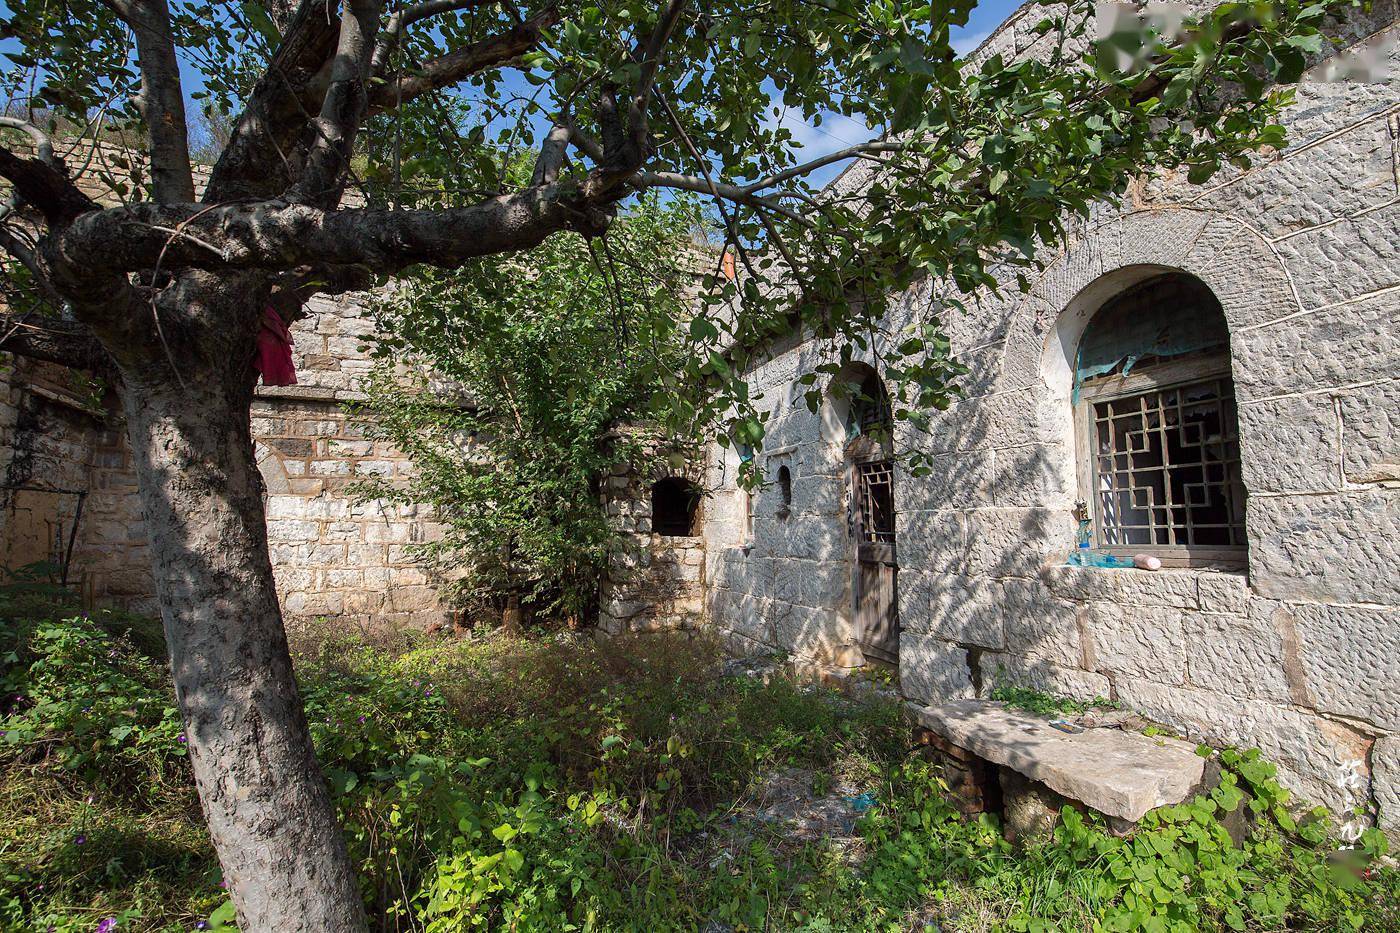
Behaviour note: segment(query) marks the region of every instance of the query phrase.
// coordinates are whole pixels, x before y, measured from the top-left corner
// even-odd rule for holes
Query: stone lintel
[[[983,700],[952,700],[936,706],[908,705],[917,724],[997,765],[1010,768],[1106,815],[1136,822],[1154,808],[1176,804],[1188,798],[1201,782],[1205,765],[1192,743],[1164,737],[1149,737],[1116,729],[1094,728],[1072,735],[1051,727],[1047,718],[1005,708],[1001,703]]]

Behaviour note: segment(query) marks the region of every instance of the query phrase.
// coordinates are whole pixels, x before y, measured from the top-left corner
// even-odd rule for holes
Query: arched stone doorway
[[[897,666],[900,631],[898,610],[894,472],[891,409],[888,394],[876,370],[860,363],[839,377],[832,391],[844,397],[844,454],[850,491],[850,525],[854,547],[853,587],[856,642],[867,659]]]

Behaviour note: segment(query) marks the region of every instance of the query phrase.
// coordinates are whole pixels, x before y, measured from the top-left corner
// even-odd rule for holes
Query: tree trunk
[[[330,797],[315,757],[292,667],[268,553],[261,479],[254,460],[250,426],[252,377],[245,364],[226,361],[216,368],[192,365],[183,387],[167,373],[123,371],[124,403],[153,559],[155,583],[171,658],[174,683],[199,797],[243,931],[361,931],[367,929],[362,899]]]
[[[513,589],[508,594],[502,617],[502,629],[509,633],[518,634],[523,631],[521,604],[520,596],[517,590]]]

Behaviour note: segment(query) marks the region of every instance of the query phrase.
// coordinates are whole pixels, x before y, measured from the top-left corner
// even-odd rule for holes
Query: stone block
[[[1302,601],[1397,604],[1400,599],[1400,499],[1376,491],[1322,496],[1254,496],[1247,501],[1247,524],[1251,585],[1257,594],[1271,598]]]
[[[1378,807],[1378,826],[1392,833],[1400,832],[1400,736],[1384,736],[1377,740],[1372,751],[1372,792]]]
[[[835,609],[850,603],[850,571],[844,561],[832,562],[808,562],[799,583],[800,603],[805,606],[822,609]]]
[[[1295,620],[1299,656],[1309,692],[1319,710],[1368,721],[1387,731],[1400,731],[1400,611],[1393,607],[1333,606],[1318,604],[1297,604],[1289,607]]]
[[[822,661],[836,657],[842,645],[849,643],[850,635],[842,617],[834,612],[797,606],[773,604],[770,631],[774,643],[794,656]]]
[[[926,703],[942,702],[947,699],[972,696],[974,691],[969,668],[967,651],[945,641],[926,635],[903,631],[900,635],[899,666],[900,691],[906,697]]]
[[[1246,612],[1251,596],[1247,576],[1242,573],[1207,571],[1195,571],[1198,594],[1198,605],[1204,612],[1241,614]]]
[[[1038,575],[1052,596],[1075,601],[1100,600],[1116,600],[1121,597],[1123,574],[1115,570],[1080,567],[1063,564],[1045,565]]]
[[[978,659],[981,674],[982,694],[987,695],[1000,686],[1025,688],[1086,701],[1111,696],[1113,683],[1104,675],[1036,658],[1001,652],[983,652]]]
[[[1400,272],[1395,263],[1396,244],[1400,242],[1400,210],[1382,210],[1364,216],[1329,225],[1277,241],[1274,246],[1291,271],[1305,307],[1326,306],[1400,283]]]
[[[1118,598],[1127,605],[1160,606],[1193,609],[1199,606],[1199,571],[1189,570],[1169,570],[1149,571],[1132,568],[1123,568],[1106,571],[1120,576]]]
[[[993,462],[991,487],[993,501],[1000,507],[1020,506],[1025,507],[1062,505],[1071,499],[1073,456],[1060,444],[1043,444],[1020,447],[996,449],[992,454]]]
[[[1383,113],[1379,114],[1305,150],[1292,149],[1204,195],[1196,204],[1236,216],[1271,239],[1296,233],[1381,204],[1394,194],[1392,167],[1392,143]]]
[[[1337,814],[1349,813],[1355,806],[1369,804],[1365,790],[1369,782],[1368,757],[1372,740],[1353,729],[1297,709],[1262,700],[1249,699],[1194,688],[1164,685],[1128,675],[1115,678],[1116,698],[1127,707],[1178,729],[1187,737],[1217,746],[1256,748],[1279,766],[1280,781],[1301,795],[1305,802],[1323,804]]]
[[[1049,661],[1071,667],[1080,666],[1084,659],[1084,647],[1080,636],[1079,608],[1076,604],[1052,598],[1038,581],[1007,581],[1002,587],[1003,613],[1002,620],[1006,650],[1010,653]]]
[[[959,513],[951,511],[905,511],[901,509],[896,514],[899,567],[939,574],[966,573],[966,554],[962,519]]]
[[[1196,754],[1193,743],[1162,737],[1150,737],[1115,729],[1089,729],[1072,735],[1049,726],[1049,718],[1013,710],[985,700],[954,700],[912,710],[917,722],[963,748],[1109,816],[1136,822],[1152,809],[1181,802],[1191,795],[1202,780],[1204,760]]]
[[[1068,550],[1073,544],[1074,524],[1068,510],[1028,509],[977,509],[965,513],[965,528],[967,547],[967,573],[1000,577],[1028,577],[1036,575],[1049,555],[1058,550]]]
[[[1327,395],[1314,394],[1267,400],[1241,405],[1238,410],[1243,479],[1250,494],[1336,491],[1340,486],[1338,420],[1333,399]]]
[[[1253,329],[1231,333],[1232,367],[1237,396],[1242,404],[1277,395],[1355,384],[1362,381],[1391,379],[1400,368],[1400,341],[1386,335],[1400,334],[1400,290],[1392,289],[1334,307],[1300,314]]]
[[[1292,698],[1285,668],[1283,641],[1267,613],[1250,616],[1189,612],[1182,615],[1188,681],[1191,685],[1213,691],[1286,703]]]
[[[989,578],[901,571],[899,579],[899,592],[901,624],[913,631],[933,635],[946,641],[991,648],[1002,648],[1005,643],[1003,617],[1007,610],[1001,584]]]
[[[1094,669],[1109,675],[1130,674],[1165,684],[1185,684],[1187,677],[1186,646],[1182,612],[1174,608],[1097,602],[1090,604],[1085,625],[1085,633],[1090,642]]]
[[[1400,379],[1351,389],[1340,397],[1342,469],[1347,483],[1355,484],[1372,483],[1400,486]]]

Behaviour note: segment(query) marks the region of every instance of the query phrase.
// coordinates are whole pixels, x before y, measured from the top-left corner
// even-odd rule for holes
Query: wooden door
[[[855,527],[857,537],[856,626],[858,643],[867,657],[893,664],[898,664],[899,632],[893,480],[893,462],[887,458],[854,463]]]

